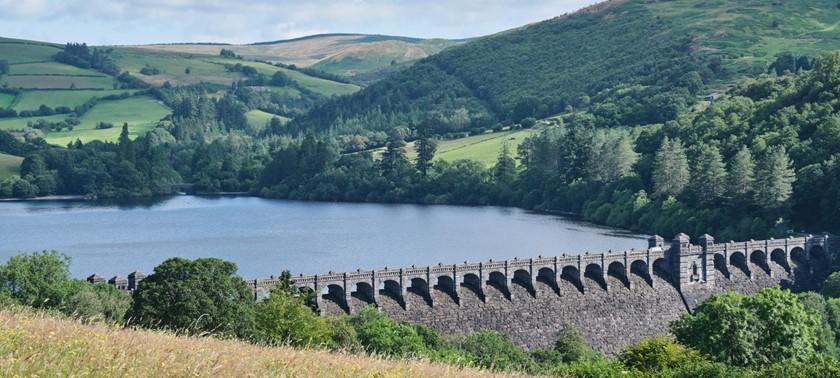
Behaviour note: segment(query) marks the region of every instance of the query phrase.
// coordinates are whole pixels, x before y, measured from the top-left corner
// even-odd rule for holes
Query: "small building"
[[[98,273],[95,273],[85,279],[89,282],[95,284],[101,283],[105,283],[106,282],[105,278]]]
[[[127,289],[130,291],[136,290],[140,282],[145,278],[145,274],[136,270],[128,275],[128,284]]]
[[[120,290],[127,291],[128,289],[128,282],[125,278],[118,275],[113,277],[107,282],[109,283],[115,286],[116,286],[116,288]]]
[[[719,100],[722,96],[721,94],[717,93],[711,93],[703,98],[704,101],[709,101],[707,102],[713,103]]]

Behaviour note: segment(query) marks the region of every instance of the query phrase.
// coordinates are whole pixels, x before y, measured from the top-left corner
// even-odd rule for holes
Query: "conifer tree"
[[[766,209],[778,209],[783,207],[791,196],[795,177],[795,173],[792,166],[792,162],[783,146],[775,146],[767,149],[757,171],[755,197],[754,196],[755,204]]]
[[[727,195],[732,199],[739,202],[748,200],[754,189],[755,175],[755,163],[749,150],[744,145],[732,158],[729,162],[729,177],[727,181]]]
[[[380,162],[380,168],[383,176],[390,177],[399,175],[409,163],[405,148],[406,144],[402,137],[396,132],[391,132],[385,146],[385,150],[382,154],[382,158]]]
[[[685,149],[679,139],[669,140],[666,136],[656,153],[654,159],[653,176],[654,194],[662,198],[670,196],[676,197],[682,194],[689,182],[690,176],[687,158],[685,153]]]
[[[508,185],[514,181],[516,170],[516,163],[511,154],[509,145],[506,140],[503,144],[497,159],[497,162],[494,168],[494,177],[497,184]]]
[[[422,122],[417,128],[418,138],[415,143],[415,149],[417,153],[415,164],[416,169],[425,177],[427,174],[428,170],[432,165],[432,161],[437,148],[437,142],[430,134],[430,126],[428,122]]]
[[[699,153],[694,166],[694,170],[691,176],[691,187],[699,203],[704,204],[712,203],[723,197],[725,191],[726,175],[725,167],[719,150],[713,146],[704,145],[700,146]]]

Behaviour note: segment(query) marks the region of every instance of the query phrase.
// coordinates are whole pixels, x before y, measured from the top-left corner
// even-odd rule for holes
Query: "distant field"
[[[101,77],[61,76],[38,75],[28,76],[13,76],[5,75],[0,81],[0,85],[7,84],[11,87],[17,87],[27,89],[68,89],[72,86],[79,89],[92,89],[96,88],[107,89],[113,89],[113,85],[117,82],[114,78],[105,76]]]
[[[135,97],[123,100],[103,102],[99,104],[87,113],[80,119],[81,123],[71,131],[52,132],[45,135],[45,139],[48,143],[58,145],[65,145],[78,139],[85,143],[93,140],[114,141],[118,139],[123,123],[128,123],[130,136],[134,138],[154,128],[162,118],[171,112],[169,108],[150,97]],[[101,130],[94,128],[99,121],[114,123],[114,128]]]
[[[670,1],[646,2],[644,6],[656,14],[676,25],[686,25],[694,37],[693,42],[696,49],[718,54],[722,51],[728,59],[724,61],[727,66],[740,70],[746,69],[763,71],[779,52],[788,52],[815,57],[840,48],[840,35],[836,31],[840,21],[840,11],[835,0],[787,1],[715,1],[674,0]]]
[[[14,65],[10,67],[10,74],[15,75],[26,74],[30,75],[34,74],[49,75],[90,75],[104,77],[108,76],[97,71],[79,68],[77,67],[56,62],[42,62],[40,63],[31,63]]]
[[[85,143],[93,140],[114,141],[118,139],[123,123],[128,123],[130,135],[134,138],[154,128],[159,120],[171,112],[169,108],[150,97],[133,97],[123,100],[101,102],[80,118],[81,124],[74,127],[73,131],[50,132],[45,134],[45,140],[49,143],[59,145],[65,145],[78,139]],[[67,115],[54,115],[56,116],[7,119],[0,119],[0,130],[18,130],[26,127],[28,122],[33,122],[42,119],[52,122],[57,122],[65,119]],[[115,127],[108,129],[95,129],[97,122],[106,122],[113,123]]]
[[[255,130],[261,130],[265,127],[266,123],[274,117],[279,118],[283,124],[291,120],[289,118],[275,115],[270,113],[264,112],[260,110],[252,110],[248,112],[247,111],[246,116],[249,123]]]
[[[44,91],[35,90],[31,91],[26,91],[22,93],[14,107],[17,111],[26,110],[34,110],[43,104],[53,108],[61,106],[67,106],[73,108],[83,104],[94,97],[104,97],[110,95],[126,93],[133,93],[137,90],[104,90],[100,91],[92,90],[64,91]]]
[[[457,139],[439,141],[435,156],[435,160],[453,161],[463,159],[474,160],[482,163],[486,166],[495,165],[500,151],[504,142],[508,142],[512,157],[516,156],[518,147],[525,138],[542,132],[545,128],[535,128],[513,131],[506,131],[480,135]],[[407,145],[407,154],[410,160],[415,160],[417,156],[413,142]],[[373,150],[374,157],[378,159],[384,148]]]
[[[0,93],[0,108],[7,108],[11,105],[15,98],[15,96],[10,94],[4,93]]]
[[[242,78],[242,74],[227,72],[222,65],[207,61],[205,56],[168,52],[154,52],[131,48],[115,48],[114,53],[115,59],[122,69],[153,85],[161,85],[167,81],[175,85],[186,85],[204,82],[227,85]],[[161,74],[149,76],[141,74],[140,70],[147,64],[162,71]],[[190,68],[190,74],[186,74],[186,68]]]
[[[446,140],[439,143],[436,158],[448,161],[452,161],[460,159],[466,159],[475,160],[483,163],[488,166],[494,165],[505,141],[508,142],[512,156],[516,156],[518,146],[520,145],[525,138],[539,133],[543,130],[537,129],[523,129],[525,130],[509,131],[475,136],[454,140]],[[412,149],[412,154],[416,155]]]
[[[0,153],[0,182],[12,176],[20,175],[20,167],[22,163],[23,158],[11,155],[8,155]]]
[[[10,43],[5,41],[0,41],[0,55],[12,65],[24,63],[51,61],[53,55],[60,51],[58,48],[36,44]],[[15,69],[13,65],[11,70]]]
[[[276,72],[280,71],[287,75],[302,86],[317,93],[327,96],[334,95],[341,95],[354,93],[361,88],[357,85],[341,83],[309,76],[298,71],[286,69],[263,63],[237,60],[233,61],[220,58],[213,58],[208,61],[216,62],[221,65],[228,63],[234,64],[239,63],[245,66],[249,66],[253,67],[259,72],[271,76]]]

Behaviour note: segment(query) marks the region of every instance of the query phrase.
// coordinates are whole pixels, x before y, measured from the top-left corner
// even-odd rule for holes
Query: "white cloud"
[[[418,37],[464,38],[489,34],[560,15],[590,4],[594,0],[471,0],[449,1],[421,0],[253,0],[246,4],[232,0],[0,0],[0,8],[5,10],[0,16],[0,36],[27,38],[37,35],[51,35],[58,43],[70,38],[96,43],[105,39],[113,43],[125,44],[161,42],[224,42],[243,43],[292,38],[321,33],[362,33],[400,35]]]

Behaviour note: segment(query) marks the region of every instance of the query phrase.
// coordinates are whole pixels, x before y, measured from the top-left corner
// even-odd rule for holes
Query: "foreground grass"
[[[4,154],[0,153],[0,182],[12,176],[20,175],[20,169],[23,159],[23,158],[11,155]]]
[[[0,310],[0,376],[89,376],[93,377],[136,376],[162,377],[211,376],[235,377],[254,376],[307,376],[328,377],[361,376],[396,377],[413,376],[466,377],[492,375],[487,372],[409,360],[396,361],[380,358],[310,350],[298,350],[286,347],[261,347],[238,341],[191,337],[178,337],[167,333],[122,329],[98,325],[85,325],[77,322],[17,308]]]

